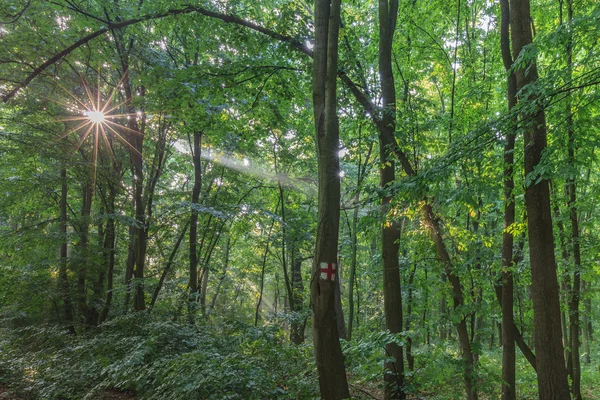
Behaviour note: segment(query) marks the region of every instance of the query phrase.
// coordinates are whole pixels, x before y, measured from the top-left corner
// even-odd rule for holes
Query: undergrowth
[[[73,335],[53,326],[0,330],[0,384],[26,399],[94,400],[100,398],[102,393],[114,390],[129,393],[137,399],[163,400],[176,399],[249,399],[319,399],[318,385],[312,347],[308,338],[306,345],[297,346],[290,343],[279,323],[257,328],[240,322],[223,322],[201,325],[192,325],[163,320],[145,313],[135,313],[115,319],[92,331]],[[411,399],[444,400],[464,399],[463,363],[455,343],[430,344],[414,344],[413,351],[415,362],[414,370],[405,369],[405,389]],[[381,395],[385,344],[392,341],[404,346],[406,337],[379,331],[365,332],[351,342],[342,342],[346,367],[354,398],[377,398]],[[501,379],[501,348],[480,351],[475,380],[481,399],[496,399],[500,397]],[[537,399],[536,373],[517,350],[517,394],[519,399]],[[598,345],[594,343],[592,364],[582,364],[582,387],[586,398],[600,398],[600,370],[598,366]]]
[[[116,319],[103,325],[96,331],[78,335],[71,335],[55,327],[27,328],[2,332],[0,343],[0,382],[11,387],[13,391],[33,399],[92,399],[105,389],[116,389],[133,393],[140,399],[308,399],[317,397],[318,386],[310,347],[290,345],[277,327],[257,328],[234,322],[220,325],[193,326],[167,321],[160,321],[142,312]]]

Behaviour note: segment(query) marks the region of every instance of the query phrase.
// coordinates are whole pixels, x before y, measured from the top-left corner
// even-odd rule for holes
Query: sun
[[[70,115],[57,120],[65,123],[66,132],[56,139],[61,140],[73,135],[77,138],[73,144],[76,151],[81,151],[81,147],[89,138],[92,142],[90,149],[89,160],[92,167],[93,178],[95,181],[98,157],[102,150],[116,160],[114,149],[113,137],[129,149],[131,153],[135,153],[141,156],[139,151],[134,146],[131,141],[135,135],[140,135],[139,131],[129,128],[127,121],[131,118],[140,118],[137,113],[122,113],[121,110],[126,109],[130,99],[123,99],[123,95],[119,89],[122,85],[124,77],[120,79],[118,83],[108,88],[100,83],[108,81],[100,78],[100,69],[97,74],[98,83],[96,87],[89,85],[85,76],[77,73],[81,83],[75,90],[69,90],[56,79],[55,83],[69,96],[66,100],[48,99],[61,105]],[[114,101],[119,97],[121,101]]]
[[[103,111],[89,111],[87,110],[83,112],[92,123],[99,124],[103,123],[106,121],[106,117]]]
[[[81,83],[79,87],[83,89],[83,96],[65,88],[57,79],[56,83],[70,98],[64,102],[52,100],[60,104],[73,115],[58,119],[63,122],[72,123],[65,135],[60,136],[60,140],[70,135],[75,134],[79,136],[75,143],[78,150],[88,137],[93,136],[94,145],[92,159],[95,163],[100,144],[104,142],[104,146],[114,158],[112,141],[108,136],[113,136],[133,152],[137,152],[128,139],[128,134],[141,134],[131,129],[123,122],[130,118],[137,118],[138,114],[122,113],[118,111],[129,101],[125,100],[114,102],[119,95],[119,88],[124,77],[115,85],[107,91],[102,88],[100,76],[100,71],[97,72],[98,83],[97,87],[90,86],[86,77],[78,73]]]

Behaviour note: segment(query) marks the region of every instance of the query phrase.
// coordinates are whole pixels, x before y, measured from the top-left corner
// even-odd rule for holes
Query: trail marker
[[[323,280],[329,280],[333,281],[335,280],[336,268],[336,264],[334,263],[329,263],[321,262],[320,265],[320,278]]]

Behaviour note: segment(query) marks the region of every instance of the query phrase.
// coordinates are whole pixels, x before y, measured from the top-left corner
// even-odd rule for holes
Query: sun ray
[[[116,162],[117,162],[116,156],[114,152],[113,147],[110,141],[109,141],[103,124],[100,124],[99,127],[102,133],[102,138],[103,138],[107,148],[108,149],[112,159]]]
[[[69,135],[76,132],[89,125],[90,125],[90,122],[86,120],[81,123],[76,127],[72,130],[69,131],[63,135],[59,136],[56,140],[57,141],[61,140],[65,138]]]
[[[85,140],[89,135],[90,131],[94,128],[94,125],[93,124],[89,124],[87,129],[84,133],[80,135],[80,139],[78,141],[76,145],[76,150],[79,150],[81,146]]]
[[[103,121],[108,125],[114,125],[120,128],[131,132],[136,134],[141,135],[141,134],[139,131],[135,130],[123,125],[120,125],[114,122],[107,120]]]
[[[107,124],[105,124],[105,128],[106,127],[112,132],[125,144],[133,151],[137,154],[141,156],[140,152],[128,141],[120,135],[117,131]],[[117,125],[122,128],[124,127],[119,125]],[[107,122],[109,121],[104,121]]]

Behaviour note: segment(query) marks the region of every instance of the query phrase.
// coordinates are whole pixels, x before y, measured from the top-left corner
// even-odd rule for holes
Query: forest
[[[600,399],[600,204],[600,93],[600,3],[593,0],[195,0],[0,0],[0,399],[278,399],[567,400]]]

